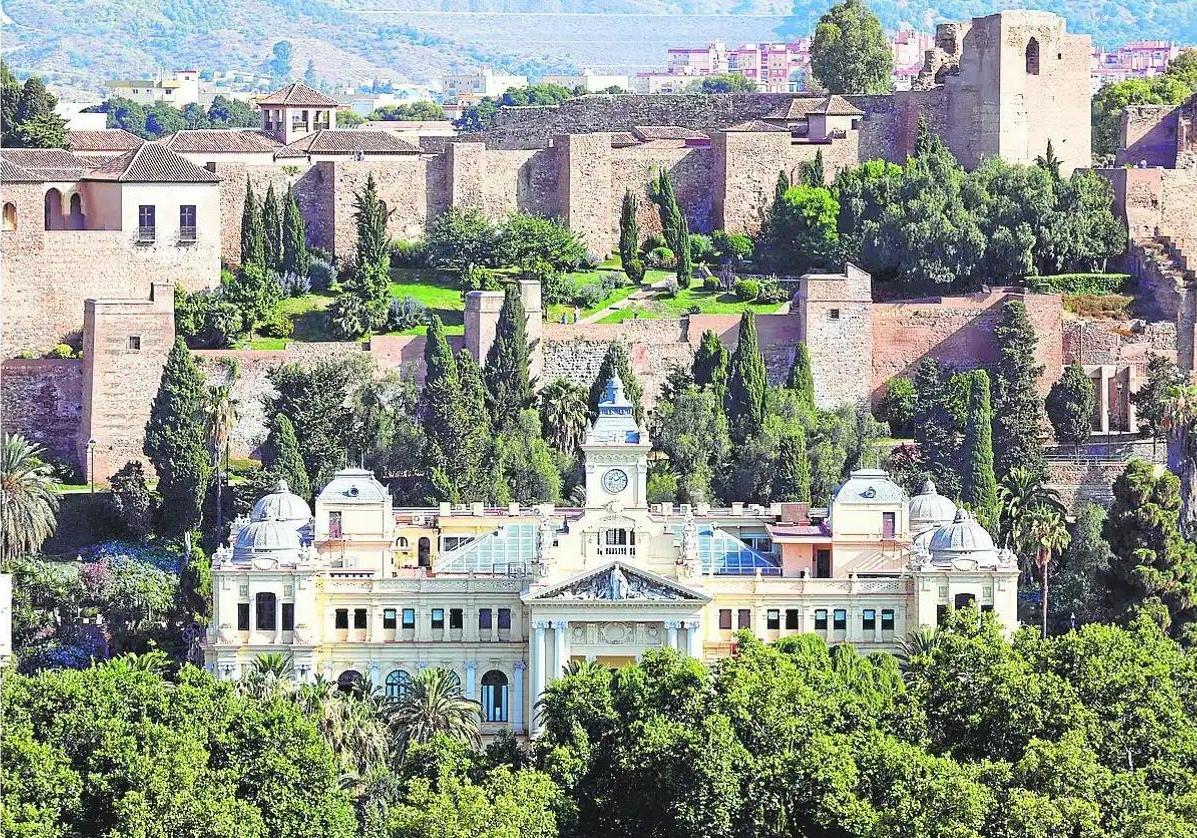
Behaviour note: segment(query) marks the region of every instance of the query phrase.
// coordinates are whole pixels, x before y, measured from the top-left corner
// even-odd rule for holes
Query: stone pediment
[[[624,604],[645,603],[660,604],[664,603],[697,604],[711,601],[708,595],[646,570],[632,567],[618,560],[594,570],[590,570],[526,595],[525,600],[539,603],[554,602],[574,602]]]

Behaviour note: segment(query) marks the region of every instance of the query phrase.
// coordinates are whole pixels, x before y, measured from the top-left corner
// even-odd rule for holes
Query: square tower
[[[300,82],[294,82],[257,101],[260,110],[262,131],[274,137],[277,141],[286,145],[320,130],[336,128],[336,111],[338,101]]]
[[[626,397],[622,382],[616,373],[609,381],[598,406],[598,416],[588,431],[581,447],[585,457],[586,508],[598,508],[615,501],[627,508],[647,508],[647,456],[651,446],[648,436],[637,424],[632,403]]]

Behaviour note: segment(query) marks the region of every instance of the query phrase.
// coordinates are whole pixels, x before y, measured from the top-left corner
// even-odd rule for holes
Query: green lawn
[[[391,270],[392,282],[389,287],[392,295],[398,299],[410,296],[425,305],[440,317],[445,326],[445,334],[464,334],[464,303],[455,278],[449,277],[434,270],[402,268],[396,268]],[[425,334],[426,326],[421,325],[405,331],[400,334]]]

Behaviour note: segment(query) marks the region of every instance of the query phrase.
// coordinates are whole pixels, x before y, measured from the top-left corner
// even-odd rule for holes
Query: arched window
[[[418,542],[418,565],[421,567],[430,567],[430,541],[428,537],[421,537]]]
[[[337,686],[338,690],[344,693],[352,692],[355,688],[362,680],[362,676],[360,672],[351,669],[342,672],[338,677],[337,682]]]
[[[81,195],[76,192],[70,196],[69,203],[69,214],[67,218],[67,228],[73,230],[80,230],[84,229],[84,219]]]
[[[17,228],[17,218],[16,207],[13,202],[5,202],[3,206],[3,231],[15,231]]]
[[[406,549],[408,546],[408,538],[400,536],[397,539],[396,545],[397,547]]]
[[[274,593],[266,592],[260,592],[255,595],[256,613],[256,629],[261,630],[275,630],[276,621],[276,597]]]
[[[45,214],[45,230],[63,230],[64,222],[62,211],[62,196],[60,191],[53,187],[46,192],[44,200]]]
[[[508,678],[503,672],[496,670],[490,670],[483,675],[481,682],[481,700],[484,722],[506,722],[508,718]]]
[[[398,699],[402,697],[410,687],[411,677],[407,672],[401,669],[391,671],[386,677],[385,682],[385,693],[387,698],[392,699]]]
[[[1032,37],[1028,43],[1026,50],[1026,73],[1034,75],[1038,75],[1040,71],[1040,46],[1038,40]]]

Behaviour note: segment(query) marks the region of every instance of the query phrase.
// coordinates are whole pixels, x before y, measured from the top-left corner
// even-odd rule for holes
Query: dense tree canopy
[[[829,9],[818,21],[811,43],[811,69],[818,83],[831,93],[866,94],[889,92],[892,86],[893,57],[879,20],[862,0],[844,0]]]

